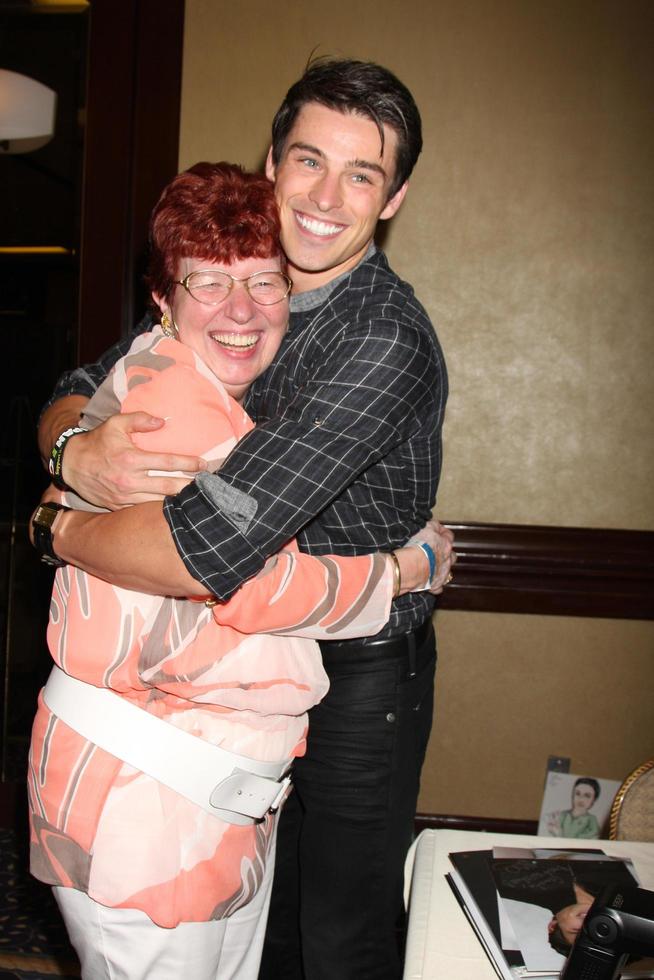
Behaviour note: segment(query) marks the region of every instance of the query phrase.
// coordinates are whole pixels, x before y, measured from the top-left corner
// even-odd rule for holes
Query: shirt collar
[[[290,312],[295,313],[304,312],[315,308],[325,303],[334,290],[346,277],[350,276],[354,269],[350,269],[320,287],[301,293],[290,295]],[[375,244],[371,242],[366,252],[354,268],[357,268],[371,257],[377,250]]]

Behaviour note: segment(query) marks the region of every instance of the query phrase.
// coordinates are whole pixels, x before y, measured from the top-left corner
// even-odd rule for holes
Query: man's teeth
[[[343,226],[339,225],[329,224],[307,217],[296,212],[297,219],[300,225],[312,233],[319,236],[327,236],[332,235],[343,230]]]
[[[224,346],[240,348],[245,348],[254,346],[258,340],[258,334],[249,334],[249,335],[233,333],[212,333],[211,336],[214,341]]]

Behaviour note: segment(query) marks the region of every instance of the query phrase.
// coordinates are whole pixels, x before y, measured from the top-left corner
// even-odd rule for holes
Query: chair
[[[650,759],[630,773],[620,787],[613,802],[609,819],[609,839],[614,840],[622,840],[648,842],[654,842],[654,759]]]

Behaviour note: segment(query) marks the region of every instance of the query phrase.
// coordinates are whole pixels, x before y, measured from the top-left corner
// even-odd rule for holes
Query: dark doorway
[[[177,170],[184,0],[137,0],[127,5],[108,0],[39,6],[38,0],[0,0],[0,68],[34,78],[58,93],[54,138],[45,146],[27,154],[0,153],[0,324],[6,357],[0,460],[0,741],[2,772],[0,787],[0,825],[12,822],[12,801],[23,780],[37,693],[51,666],[45,640],[51,572],[39,563],[27,540],[27,521],[47,480],[36,450],[35,427],[39,412],[61,371],[94,358],[123,334],[145,309],[145,296],[139,282],[147,238],[147,217],[162,187]]]

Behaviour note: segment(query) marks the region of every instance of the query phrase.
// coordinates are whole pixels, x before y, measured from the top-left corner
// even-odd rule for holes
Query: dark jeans
[[[402,974],[397,928],[403,925],[403,865],[412,835],[420,772],[432,723],[435,644],[431,626],[417,630],[418,644],[401,643],[402,651],[351,642],[320,644],[331,686],[326,698],[311,711],[307,756],[296,761],[293,792],[287,801],[280,820],[274,886],[260,980],[397,980]]]

